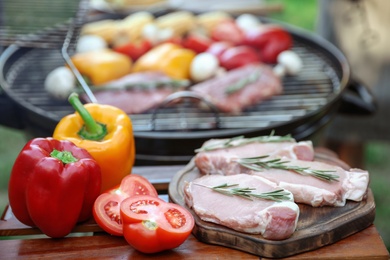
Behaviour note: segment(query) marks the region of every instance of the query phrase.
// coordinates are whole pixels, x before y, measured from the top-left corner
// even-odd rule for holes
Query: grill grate
[[[295,39],[293,50],[301,56],[304,62],[304,67],[299,76],[283,78],[284,93],[249,108],[238,116],[220,114],[218,128],[215,115],[212,111],[201,111],[194,102],[184,102],[179,105],[158,108],[158,110],[136,115],[130,115],[133,123],[133,129],[135,133],[168,132],[174,131],[179,132],[195,132],[207,130],[254,128],[259,129],[268,128],[272,129],[278,126],[310,115],[319,111],[334,100],[340,93],[344,75],[339,63],[335,62],[328,53],[299,39]],[[7,93],[20,104],[45,119],[49,118],[54,123],[56,123],[64,116],[74,111],[66,101],[53,100],[44,90],[43,83],[47,74],[56,67],[64,65],[64,61],[59,50],[33,49],[22,54],[20,58],[11,63],[6,71],[5,79],[9,88]]]
[[[80,27],[86,16],[85,14],[89,11],[89,0],[84,0],[0,0],[0,46],[7,46],[14,44],[22,47],[45,48],[56,48],[61,47],[70,26]]]

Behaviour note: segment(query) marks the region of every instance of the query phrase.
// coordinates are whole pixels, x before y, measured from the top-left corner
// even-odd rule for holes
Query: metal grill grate
[[[321,38],[301,31],[295,28],[289,28],[294,38],[294,50],[301,56],[304,64],[303,70],[298,76],[283,78],[284,93],[247,109],[239,115],[234,116],[213,111],[200,109],[198,103],[187,99],[177,104],[164,105],[157,109],[136,115],[129,115],[132,120],[137,154],[136,158],[137,164],[172,164],[188,162],[193,156],[194,150],[200,147],[203,142],[211,138],[231,137],[239,135],[254,136],[269,134],[271,130],[275,130],[277,134],[290,134],[299,141],[305,139],[330,121],[333,116],[337,111],[344,90],[348,87],[350,74],[348,63],[343,55],[332,45]],[[39,48],[22,48],[11,44],[4,52],[0,59],[0,83],[9,97],[19,105],[27,126],[34,136],[50,135],[61,118],[74,111],[67,101],[55,100],[44,90],[44,81],[48,73],[57,67],[65,64],[60,48],[53,49]],[[79,34],[74,32],[74,37]]]
[[[262,128],[270,128],[314,113],[333,101],[340,94],[342,77],[341,68],[329,58],[329,55],[298,41],[293,49],[302,57],[304,64],[303,70],[297,77],[286,77],[283,81],[284,93],[271,99],[249,108],[238,116],[220,114],[219,121],[219,129]],[[53,100],[43,89],[43,83],[46,76],[53,68],[64,64],[60,51],[40,49],[34,49],[23,54],[21,58],[11,64],[5,77],[10,88],[8,92],[17,102],[45,118],[50,118],[52,122],[57,122],[64,116],[74,111],[66,101]],[[191,131],[216,130],[216,120],[214,112],[200,110],[194,102],[185,102],[177,106],[162,107],[155,111],[130,116],[133,122],[133,128],[135,132],[169,131]]]
[[[74,26],[82,23],[86,16],[85,14],[89,11],[89,1],[87,0],[6,0],[0,0],[0,46],[8,46],[12,44],[16,44],[23,47],[44,48],[56,48],[61,47],[70,26]]]

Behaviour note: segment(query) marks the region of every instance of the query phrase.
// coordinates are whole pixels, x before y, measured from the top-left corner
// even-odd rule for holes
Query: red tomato
[[[237,68],[252,63],[260,62],[260,59],[257,52],[254,48],[247,46],[236,46],[238,47],[233,47],[223,52],[219,59],[220,61],[220,65],[226,69],[229,70]]]
[[[200,35],[193,35],[193,34],[188,36],[183,40],[182,45],[185,48],[190,49],[196,52],[196,53],[200,53],[204,52],[209,48],[212,43],[211,39],[208,38],[208,37]]]
[[[232,43],[234,45],[238,45],[243,43],[244,39],[244,34],[243,32],[234,21],[223,21],[214,27],[211,32],[211,38],[216,41],[224,41]]]
[[[210,53],[214,55],[219,59],[223,52],[224,52],[228,49],[234,46],[231,43],[227,42],[215,42],[213,43],[212,43],[206,51],[206,52]]]
[[[144,253],[154,253],[175,248],[181,245],[189,236],[194,226],[194,219],[191,213],[180,205],[166,202],[156,197],[146,195],[144,196],[137,196],[131,197],[123,201],[121,205],[121,216],[123,220],[123,231],[126,241],[137,250]]]
[[[134,61],[150,50],[153,46],[151,42],[146,40],[141,40],[143,41],[134,42],[130,42],[126,44],[118,46],[113,48],[114,51],[124,54],[128,56]]]
[[[93,214],[94,218],[97,223],[103,230],[112,235],[121,236],[123,235],[122,222],[120,214],[120,205],[122,201],[130,197],[138,195],[149,195],[155,197],[159,196],[157,192],[153,185],[145,178],[139,175],[134,174],[130,174],[122,179],[121,184],[116,187],[109,190],[101,194],[95,201],[93,209]]]
[[[293,41],[290,33],[281,27],[276,25],[264,25],[257,29],[247,31],[245,35],[245,44],[256,48],[259,50],[261,59],[263,62],[270,63],[277,63],[277,57],[282,51],[290,49]]]

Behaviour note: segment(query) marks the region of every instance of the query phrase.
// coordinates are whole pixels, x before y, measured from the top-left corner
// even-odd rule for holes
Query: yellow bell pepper
[[[187,49],[183,48],[177,44],[169,43],[164,43],[155,47],[146,53],[138,59],[135,63],[133,67],[133,72],[150,71],[159,71],[163,72],[168,76],[175,79],[190,79],[190,67],[192,61],[196,55],[194,51]]]
[[[71,59],[75,66],[81,74],[88,77],[91,81],[93,85],[97,86],[116,79],[123,77],[131,72],[132,62],[131,58],[123,54],[114,51],[109,49],[102,49],[104,50],[99,50],[82,53],[78,53],[72,56]]]
[[[96,104],[89,104],[83,105],[80,101],[77,94],[74,93],[69,96],[69,101],[77,112],[64,117],[60,121],[57,125],[53,134],[53,138],[60,140],[68,140],[72,142],[76,145],[87,150],[97,162],[101,168],[102,180],[102,192],[115,186],[120,184],[121,180],[127,175],[131,173],[135,158],[135,146],[131,120],[125,112],[113,106]]]

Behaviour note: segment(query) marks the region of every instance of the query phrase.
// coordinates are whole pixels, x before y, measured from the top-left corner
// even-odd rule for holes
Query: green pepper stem
[[[103,124],[97,123],[86,108],[84,106],[81,102],[77,93],[71,93],[68,99],[69,102],[73,107],[79,114],[84,122],[84,125],[82,129],[78,132],[79,136],[83,138],[83,139],[94,140],[100,140],[104,138],[104,137],[107,133],[106,126]]]
[[[78,160],[77,158],[73,156],[73,154],[69,151],[59,151],[55,149],[50,153],[50,156],[59,160],[64,164],[72,163],[73,162],[77,162]]]

